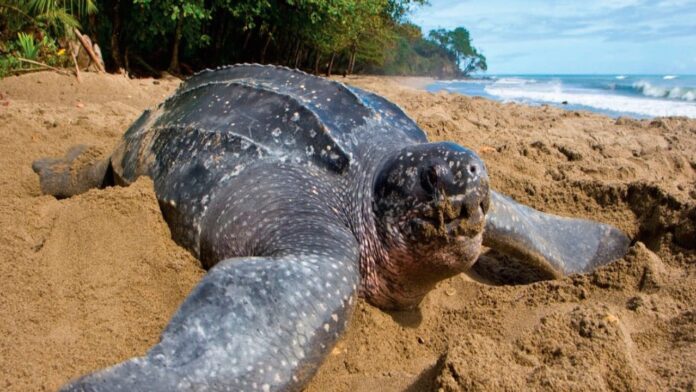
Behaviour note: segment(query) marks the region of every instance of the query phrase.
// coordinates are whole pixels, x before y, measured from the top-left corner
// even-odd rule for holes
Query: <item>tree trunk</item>
[[[247,31],[245,35],[244,42],[242,48],[242,49],[244,52],[247,48],[251,37],[252,31],[251,29],[247,29]]]
[[[263,64],[265,63],[265,58],[268,47],[272,39],[273,35],[271,31],[267,32],[267,36],[260,55],[260,63]]]
[[[329,64],[327,68],[327,74],[326,72],[327,77],[330,77],[332,72],[332,67],[333,69],[334,62],[336,55],[335,51],[334,53],[333,51],[330,59]]]
[[[348,74],[353,74],[355,61],[357,49],[357,45],[352,45],[351,49],[351,53],[348,68]]]
[[[319,75],[319,68],[321,59],[321,55],[319,51],[317,49],[316,54],[314,68],[314,73],[315,75]]]
[[[296,68],[299,67],[298,66],[300,54],[300,48],[301,50],[300,44],[300,40],[298,37],[297,39],[293,55],[294,62],[292,63],[295,69]]]
[[[275,57],[270,61],[280,63],[287,66],[289,64],[292,53],[291,49],[294,42],[294,38],[289,35],[291,34],[280,34],[276,39],[274,46],[276,50]]]
[[[225,33],[226,27],[226,20],[221,18],[216,18],[216,37],[214,40],[214,58],[219,59],[223,47],[226,39]]]
[[[173,46],[172,51],[172,55],[168,71],[173,74],[180,74],[179,55],[179,48],[182,34],[183,22],[183,13],[179,11],[175,33]]]
[[[300,62],[302,58],[303,51],[303,47],[300,45],[298,45],[298,49],[296,52],[295,60],[294,64],[294,68],[298,68],[300,64]]]
[[[112,13],[112,21],[111,44],[111,56],[117,70],[123,68],[124,63],[121,55],[120,46],[121,21],[120,8],[120,0],[116,0],[113,2]]]
[[[296,35],[295,35],[292,40],[290,40],[289,39],[287,48],[289,48],[285,54],[284,63],[286,66],[291,67],[293,63],[296,56],[297,47],[298,47],[299,40]]]
[[[123,57],[126,74],[126,75],[130,75],[130,71],[129,52],[129,48],[127,45],[124,52],[124,57]]]

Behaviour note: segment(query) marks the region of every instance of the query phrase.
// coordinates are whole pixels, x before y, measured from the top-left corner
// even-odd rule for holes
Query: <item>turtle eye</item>
[[[437,169],[437,166],[433,165],[429,165],[428,167],[424,168],[421,172],[420,180],[421,186],[427,193],[432,194],[436,193],[440,187],[440,180]]]

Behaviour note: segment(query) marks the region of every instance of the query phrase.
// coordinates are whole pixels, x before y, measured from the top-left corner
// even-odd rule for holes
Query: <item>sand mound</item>
[[[515,273],[490,275],[494,262],[515,262],[493,255],[476,267],[487,286],[462,275],[441,283],[415,312],[383,312],[360,301],[345,338],[337,345],[307,390],[313,391],[432,390],[640,390],[693,389],[696,383],[696,166],[696,121],[677,118],[637,121],[543,107],[532,108],[446,94],[430,94],[402,87],[408,83],[381,78],[350,78],[346,81],[373,90],[397,102],[436,140],[454,140],[479,152],[486,162],[495,188],[543,211],[596,219],[616,225],[638,240],[625,258],[590,275],[518,285],[526,280]],[[83,83],[50,72],[0,80],[0,272],[4,281],[0,297],[0,390],[52,390],[74,376],[142,353],[157,340],[163,326],[202,274],[196,259],[174,244],[159,211],[150,180],[143,179],[128,187],[93,191],[64,201],[41,195],[30,162],[41,157],[62,155],[71,145],[86,144],[108,152],[142,109],[159,102],[177,86],[175,81],[131,80],[122,77],[85,74]]]
[[[73,198],[59,201],[52,197],[39,195],[38,181],[31,169],[31,161],[41,156],[62,154],[62,150],[75,143],[91,144],[109,150],[128,124],[138,115],[145,103],[141,101],[130,106],[125,95],[140,91],[141,83],[113,77],[98,78],[88,73],[85,85],[70,86],[71,79],[49,73],[0,81],[0,92],[9,98],[7,106],[1,106],[0,187],[0,274],[4,277],[0,298],[0,389],[13,391],[54,390],[70,378],[144,352],[157,340],[162,328],[202,274],[197,261],[170,239],[170,232],[161,215],[151,181],[144,178],[127,188],[112,188],[100,191],[94,190]],[[62,90],[72,99],[72,88],[88,90],[77,93],[87,102],[80,107],[70,99],[61,103],[49,95]],[[99,95],[90,91],[88,87],[103,80],[107,91],[94,89]],[[149,100],[158,100],[156,92]]]

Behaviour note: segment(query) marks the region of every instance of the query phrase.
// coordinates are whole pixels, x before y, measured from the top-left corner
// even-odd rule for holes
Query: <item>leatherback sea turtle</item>
[[[153,178],[157,199],[175,240],[196,255],[209,271],[184,302],[161,335],[161,341],[145,355],[79,378],[64,387],[65,391],[301,390],[345,329],[358,295],[382,309],[414,308],[439,280],[467,271],[477,259],[483,244],[560,275],[587,272],[626,253],[629,237],[611,226],[586,220],[564,218],[536,211],[490,190],[485,165],[474,152],[453,143],[429,143],[424,133],[399,107],[375,94],[298,71],[275,66],[239,65],[201,72],[184,82],[174,94],[153,111],[147,110],[129,129],[109,160],[98,162],[85,158],[84,148],[74,148],[62,159],[43,159],[33,163],[44,192],[63,198],[109,184],[126,185],[143,175]]]

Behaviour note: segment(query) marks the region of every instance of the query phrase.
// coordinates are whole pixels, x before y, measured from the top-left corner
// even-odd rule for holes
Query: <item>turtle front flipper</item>
[[[491,190],[491,205],[487,215],[483,240],[484,245],[528,263],[557,277],[577,273],[587,273],[600,266],[622,257],[627,251],[630,244],[630,238],[617,228],[609,225],[584,219],[568,218],[545,213],[533,209]]]
[[[358,248],[354,237],[348,232],[327,224],[322,232],[300,233],[298,248],[269,257],[230,258],[217,263],[195,288],[173,317],[157,344],[145,355],[83,377],[63,387],[62,391],[237,391],[248,390],[271,391],[299,391],[315,372],[344,330],[355,302],[358,277]]]
[[[102,188],[111,184],[111,179],[109,175],[110,164],[109,159],[102,159],[100,149],[83,145],[73,146],[62,158],[45,158],[34,161],[31,168],[39,175],[40,185],[42,193],[52,195],[58,198],[64,198],[83,193],[92,188]]]

